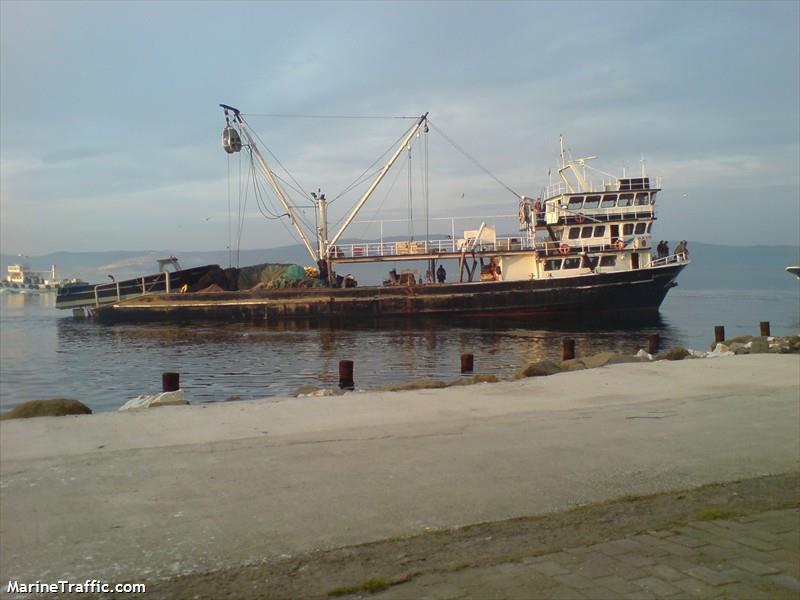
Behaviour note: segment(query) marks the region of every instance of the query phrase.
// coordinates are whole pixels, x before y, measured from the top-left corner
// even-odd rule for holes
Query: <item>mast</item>
[[[420,117],[415,125],[405,137],[397,149],[365,193],[350,213],[340,229],[326,245],[326,259],[329,247],[335,244],[350,224],[389,170],[415,135],[426,121],[428,112]]]
[[[269,182],[279,200],[290,218],[290,222],[299,235],[303,244],[314,262],[319,261],[319,256],[313,248],[308,237],[297,221],[297,217],[282,187],[267,163],[261,154],[245,122],[242,118],[239,110],[227,105],[221,104],[220,106],[225,110],[226,118],[229,110],[233,112],[234,116],[246,138],[252,153],[256,158],[259,166]]]

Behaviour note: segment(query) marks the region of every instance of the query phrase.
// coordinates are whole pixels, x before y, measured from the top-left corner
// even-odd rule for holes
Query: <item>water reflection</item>
[[[184,388],[192,401],[220,401],[232,396],[251,398],[289,394],[305,383],[329,387],[337,382],[339,359],[354,359],[357,388],[367,388],[425,377],[452,379],[459,377],[459,354],[469,352],[475,355],[476,371],[509,378],[525,362],[547,358],[559,359],[561,339],[565,334],[575,338],[578,353],[587,354],[606,350],[633,353],[643,346],[649,333],[660,332],[665,345],[671,344],[678,334],[658,316],[641,323],[603,324],[560,321],[532,327],[530,321],[519,319],[459,319],[455,326],[451,319],[438,317],[419,319],[397,319],[352,323],[301,321],[264,325],[210,322],[179,326],[164,324],[104,325],[67,318],[56,319],[57,345],[53,370],[68,375],[72,394],[99,409],[112,410],[132,396],[159,391],[161,371],[180,371]]]

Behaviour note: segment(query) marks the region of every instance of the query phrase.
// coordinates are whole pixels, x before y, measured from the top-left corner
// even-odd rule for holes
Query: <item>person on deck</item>
[[[666,257],[670,254],[668,241],[665,240],[663,243],[663,256]]]
[[[446,280],[446,271],[442,264],[437,269],[436,273],[437,279],[440,284],[443,284]]]
[[[675,249],[675,254],[678,255],[685,253],[685,241],[680,241],[677,245]]]

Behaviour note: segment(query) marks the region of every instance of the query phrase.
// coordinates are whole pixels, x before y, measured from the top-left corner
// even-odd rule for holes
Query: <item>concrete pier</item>
[[[630,494],[646,494],[798,470],[800,451],[800,358],[796,355],[750,355],[723,358],[620,365],[537,378],[466,387],[394,393],[354,393],[336,397],[281,399],[154,409],[138,412],[20,420],[0,422],[0,531],[0,580],[91,579],[139,581],[215,569],[302,552],[468,524],[550,512]]]

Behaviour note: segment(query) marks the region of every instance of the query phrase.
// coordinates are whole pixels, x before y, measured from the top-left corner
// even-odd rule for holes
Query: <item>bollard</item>
[[[354,389],[354,380],[353,376],[354,370],[354,364],[352,360],[339,360],[339,387],[343,389]]]
[[[461,354],[461,373],[473,372],[473,358],[474,360],[473,354]]]
[[[719,343],[724,342],[725,338],[725,326],[715,326],[714,330],[715,338],[715,343]]]
[[[562,338],[562,361],[570,360],[575,358],[575,343],[574,339],[570,338]]]
[[[162,392],[172,392],[176,391],[180,389],[180,374],[175,372],[162,372]]]
[[[761,321],[760,324],[760,335],[763,337],[768,337],[771,335],[770,332],[770,325],[769,321]]]
[[[647,352],[652,355],[656,354],[658,352],[660,340],[660,334],[652,334],[648,336],[648,341]]]

